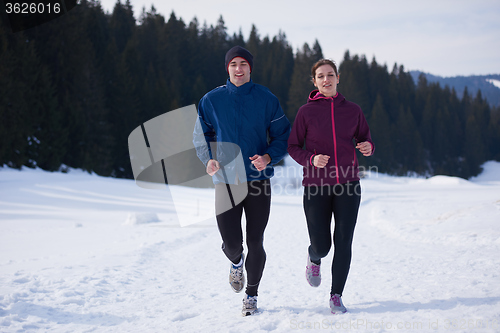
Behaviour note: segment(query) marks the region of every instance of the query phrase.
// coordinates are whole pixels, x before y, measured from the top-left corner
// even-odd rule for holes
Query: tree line
[[[292,123],[299,107],[307,101],[308,93],[314,88],[310,80],[310,67],[324,55],[317,40],[311,47],[306,43],[294,52],[283,31],[273,38],[260,36],[254,25],[247,40],[241,32],[229,34],[221,16],[215,25],[200,24],[196,18],[187,23],[172,13],[167,21],[153,6],[147,11],[143,9],[137,23],[129,0],[124,3],[118,0],[111,13],[105,13],[97,0],[82,0],[75,8],[60,18],[37,27],[14,34],[9,31],[5,17],[0,15],[0,75],[0,164],[15,168],[26,166],[52,171],[79,168],[105,176],[132,178],[127,139],[131,131],[149,119],[186,105],[196,104],[206,92],[225,83],[224,54],[233,45],[245,46],[254,56],[253,81],[267,87],[278,97],[287,117]],[[345,97],[361,106],[368,120],[376,146],[376,154],[368,159],[360,158],[361,164],[378,166],[379,171],[400,175],[414,173],[423,175],[444,174],[468,178],[478,173],[483,162],[494,159],[500,160],[500,151],[496,144],[500,138],[500,111],[489,106],[479,91],[475,97],[466,93],[460,100],[454,90],[428,82],[422,76],[416,84],[402,66],[394,65],[392,71],[373,60],[369,63],[364,56],[352,55],[347,51],[339,62],[340,82],[338,89]]]
[[[380,171],[400,175],[414,174],[427,175],[442,174],[468,178],[481,172],[481,164],[488,160],[500,160],[500,109],[491,107],[482,96],[480,91],[474,96],[470,96],[466,87],[461,100],[457,95],[456,91],[448,86],[442,87],[437,83],[428,83],[424,75],[420,75],[418,82],[414,82],[409,72],[405,72],[404,67],[395,64],[390,73],[385,65],[381,66],[373,59],[369,64],[365,57],[351,56],[347,51],[340,66],[340,79],[339,90],[362,107],[369,123],[376,146],[376,152],[370,159],[362,158],[364,164],[369,163],[378,167]]]

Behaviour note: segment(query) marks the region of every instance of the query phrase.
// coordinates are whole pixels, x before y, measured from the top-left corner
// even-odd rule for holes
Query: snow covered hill
[[[259,293],[260,315],[243,318],[240,313],[242,295],[233,293],[227,282],[229,265],[220,248],[221,241],[214,218],[181,228],[168,190],[147,190],[139,187],[132,181],[98,177],[74,170],[66,174],[29,170],[0,169],[0,332],[311,332],[315,331],[404,332],[499,332],[500,325],[500,162],[487,162],[483,174],[470,181],[452,177],[402,178],[373,174],[362,180],[362,201],[354,242],[353,262],[343,298],[349,313],[334,316],[329,313],[328,300],[332,251],[323,262],[323,284],[318,288],[311,288],[304,278],[308,239],[302,206],[300,175],[296,164],[288,158],[274,180],[274,194],[270,220],[265,236],[265,245],[268,258]],[[183,188],[187,197],[199,195],[202,190]]]

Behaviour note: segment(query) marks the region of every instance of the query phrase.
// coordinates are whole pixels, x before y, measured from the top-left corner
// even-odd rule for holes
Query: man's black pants
[[[247,273],[247,284],[246,293],[251,296],[257,296],[258,286],[262,277],[266,259],[266,254],[263,245],[263,235],[269,219],[271,199],[271,189],[269,179],[253,181],[236,186],[248,186],[248,193],[242,202],[238,203],[230,209],[223,212],[217,212],[217,223],[223,242],[222,247],[223,251],[229,260],[235,264],[239,263],[243,249],[243,235],[241,218],[244,210],[246,219],[246,242],[248,250],[245,261],[245,266]],[[222,200],[228,201],[228,186],[225,184],[217,184],[215,189],[216,201],[216,207],[224,206],[219,203]]]

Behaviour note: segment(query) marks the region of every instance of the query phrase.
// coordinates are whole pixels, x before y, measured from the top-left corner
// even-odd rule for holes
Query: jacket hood
[[[327,97],[320,93],[318,89],[317,89],[315,90],[314,90],[309,94],[308,103],[311,102],[321,100],[329,99],[331,97]],[[340,97],[340,100],[346,99],[338,92],[337,93],[333,98],[336,99]]]

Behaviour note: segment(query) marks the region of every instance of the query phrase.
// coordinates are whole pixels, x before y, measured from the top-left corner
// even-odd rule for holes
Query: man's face
[[[236,57],[231,60],[228,66],[228,70],[230,81],[233,84],[238,87],[250,81],[250,66],[244,58],[240,57]]]

